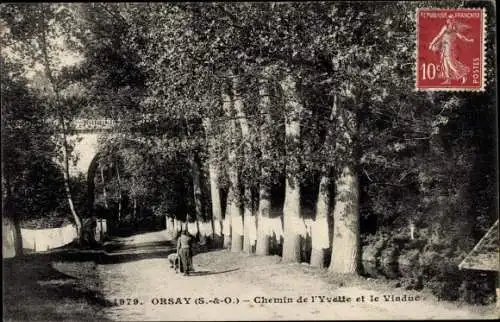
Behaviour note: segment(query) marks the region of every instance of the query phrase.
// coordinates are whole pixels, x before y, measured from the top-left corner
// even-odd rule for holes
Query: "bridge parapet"
[[[85,117],[80,117],[72,120],[71,123],[72,130],[76,132],[84,132],[88,133],[97,132],[109,132],[115,130],[117,125],[121,123],[120,119],[107,118]],[[146,124],[157,123],[159,118],[162,116],[158,114],[142,114],[135,119],[132,124],[138,125],[142,125]],[[50,119],[46,121],[57,126],[58,122],[56,119]]]
[[[111,131],[118,123],[116,120],[109,118],[77,118],[72,123],[74,127],[75,131],[82,132],[107,131]]]

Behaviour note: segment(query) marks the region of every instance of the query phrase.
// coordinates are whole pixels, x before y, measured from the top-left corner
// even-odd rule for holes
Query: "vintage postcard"
[[[494,1],[391,1],[383,2],[337,1],[266,2],[45,3],[0,3],[0,35],[1,39],[3,319],[7,321],[206,321],[495,319],[499,317],[498,136],[496,33],[496,7]]]

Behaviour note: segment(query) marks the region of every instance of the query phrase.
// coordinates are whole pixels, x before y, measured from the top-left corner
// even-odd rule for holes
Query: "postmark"
[[[485,10],[477,8],[419,8],[416,14],[417,49],[416,66],[416,90],[451,91],[484,91],[485,81],[485,47],[484,43],[485,35]]]

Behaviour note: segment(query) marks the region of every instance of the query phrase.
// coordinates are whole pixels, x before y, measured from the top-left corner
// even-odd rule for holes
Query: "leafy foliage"
[[[54,149],[55,144],[51,137],[54,129],[47,125],[44,118],[47,112],[43,104],[28,87],[26,81],[22,76],[20,67],[2,59],[2,96],[1,106],[2,110],[2,204],[6,207],[5,216],[21,216],[21,218],[51,216],[57,211],[62,200],[62,179],[60,167],[52,161],[53,155],[50,151]]]

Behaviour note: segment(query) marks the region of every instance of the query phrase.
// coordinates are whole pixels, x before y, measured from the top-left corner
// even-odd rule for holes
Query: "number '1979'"
[[[113,304],[117,306],[126,305],[141,305],[145,304],[138,299],[138,298],[116,298],[113,300]]]

